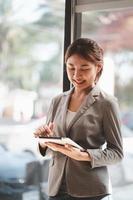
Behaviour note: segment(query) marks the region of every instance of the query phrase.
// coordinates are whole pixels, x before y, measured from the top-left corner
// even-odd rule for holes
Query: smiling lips
[[[80,85],[84,83],[85,81],[73,80],[76,84]]]

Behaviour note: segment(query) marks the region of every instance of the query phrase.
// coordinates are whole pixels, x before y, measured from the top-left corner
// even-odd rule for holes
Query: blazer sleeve
[[[48,124],[53,121],[53,109],[54,105],[53,107],[54,103],[54,98],[51,102],[50,107],[49,107],[46,119],[46,124]],[[46,147],[47,148],[42,148],[39,142],[38,145],[38,149],[41,155],[44,156],[49,153],[49,149]]]
[[[123,157],[123,145],[121,131],[121,126],[119,113],[119,107],[117,101],[117,100],[112,99],[114,100],[109,101],[109,100],[104,103],[106,105],[104,105],[103,124],[103,130],[106,142],[106,148],[102,150],[103,149],[87,149],[87,151],[91,157],[91,166],[92,168],[99,167],[103,166],[108,165],[114,164],[120,161]]]
[[[59,96],[53,98],[50,105],[47,115],[46,120],[46,124],[50,124],[48,123],[53,122],[56,112],[58,105],[61,99],[61,95],[57,95]],[[51,153],[51,150],[50,149],[46,147],[47,148],[42,148],[40,144],[39,143],[38,148],[42,156],[46,156],[44,155]]]

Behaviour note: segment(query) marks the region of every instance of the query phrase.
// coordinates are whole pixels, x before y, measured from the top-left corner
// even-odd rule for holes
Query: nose
[[[81,76],[81,71],[79,69],[75,69],[73,76],[76,80],[77,79],[81,77],[82,75]]]

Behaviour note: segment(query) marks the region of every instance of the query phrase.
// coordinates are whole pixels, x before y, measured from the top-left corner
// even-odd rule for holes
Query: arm
[[[103,130],[105,138],[107,145],[105,149],[104,150],[100,149],[88,149],[87,151],[89,154],[91,158],[91,162],[92,168],[108,165],[117,163],[119,161],[123,158],[123,147],[122,140],[120,123],[119,110],[117,102],[113,100],[114,101],[109,101],[105,102],[104,110],[103,125]]]
[[[39,128],[37,130],[35,134],[36,137],[37,135],[37,137],[41,135],[44,136],[42,135],[49,136],[49,135],[52,136],[54,134],[53,125],[54,118],[56,113],[57,108],[61,98],[60,99],[60,95],[58,96],[54,98],[53,98],[48,111],[46,121],[46,125]],[[42,156],[45,156],[48,150],[48,146],[44,145],[46,144],[40,143],[39,142],[38,148]]]
[[[46,121],[46,125],[40,127],[36,130],[34,134],[36,138],[37,137],[44,135],[46,136],[51,135],[53,134],[52,129],[53,131],[53,123],[51,123],[52,119],[53,103],[53,99],[52,101],[49,108],[47,115]],[[38,143],[38,149],[41,155],[44,156],[45,156],[47,151],[47,147],[46,145],[42,143]]]

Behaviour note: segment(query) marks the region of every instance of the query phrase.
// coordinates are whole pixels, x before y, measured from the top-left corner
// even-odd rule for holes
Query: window
[[[14,0],[10,1],[6,0],[2,0],[0,3],[0,80],[0,199],[20,200],[30,200],[34,196],[36,200],[40,199],[39,176],[38,172],[40,171],[41,164],[39,155],[37,151],[37,144],[33,136],[33,133],[36,127],[45,122],[46,114],[52,97],[56,95],[62,91],[62,73],[63,75],[62,64],[63,61],[62,56],[63,30],[64,26],[64,0],[58,0],[55,1],[51,0]]]

